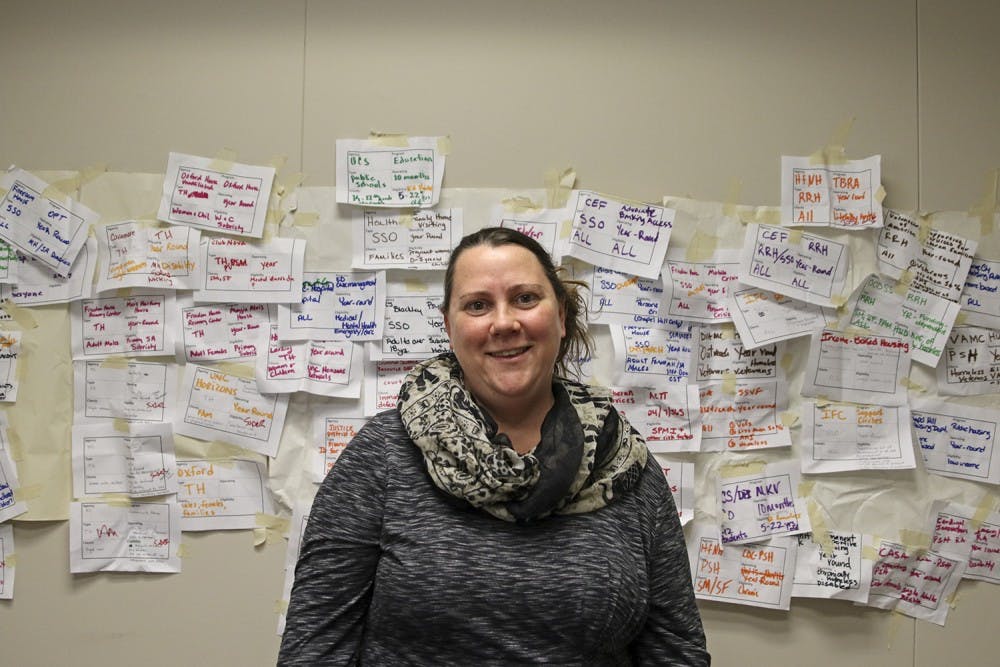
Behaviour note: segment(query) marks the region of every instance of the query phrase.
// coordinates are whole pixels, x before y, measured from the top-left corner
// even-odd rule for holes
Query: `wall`
[[[446,187],[541,187],[545,169],[574,166],[580,186],[653,202],[668,194],[708,200],[733,199],[733,180],[740,181],[739,203],[777,205],[779,155],[812,153],[847,119],[855,120],[846,142],[849,157],[881,154],[888,207],[966,210],[982,197],[985,176],[1000,160],[1000,134],[995,128],[1000,50],[995,34],[1000,8],[993,3],[905,0],[799,3],[514,0],[492,3],[386,0],[355,2],[232,0],[201,2],[9,0],[0,5],[0,59],[6,71],[0,100],[0,161],[33,170],[79,169],[104,161],[112,171],[162,173],[169,150],[210,156],[227,146],[249,164],[286,156],[287,170],[304,172],[307,186],[334,184],[334,139],[365,136],[370,130],[451,136],[454,147],[445,178]],[[275,600],[280,597],[283,544],[254,548],[248,533],[185,534],[184,572],[179,575],[69,575],[66,522],[17,522],[17,599],[0,605],[0,652],[6,665],[272,664],[277,651]],[[702,607],[715,664],[874,664],[922,667],[953,660],[993,662],[987,641],[1000,601],[994,587],[966,583],[945,628],[870,609],[797,599],[790,614],[708,603]]]

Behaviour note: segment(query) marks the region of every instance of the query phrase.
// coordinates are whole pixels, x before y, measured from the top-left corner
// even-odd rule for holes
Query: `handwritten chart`
[[[425,208],[437,204],[443,179],[447,151],[441,150],[443,142],[441,137],[393,137],[389,141],[373,140],[338,139],[336,143],[336,198],[339,203],[373,207]]]
[[[353,229],[353,267],[368,269],[442,270],[446,267],[452,248],[457,246],[463,235],[462,210],[455,208],[408,211],[380,211],[364,210],[355,214]]]

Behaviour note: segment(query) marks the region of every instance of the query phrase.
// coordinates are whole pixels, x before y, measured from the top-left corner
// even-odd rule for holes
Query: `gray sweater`
[[[661,470],[650,455],[639,485],[601,510],[579,515],[557,515],[529,524],[507,523],[438,491],[425,471],[421,453],[407,435],[395,409],[376,416],[354,437],[318,490],[303,538],[278,665],[511,665],[534,664],[579,665],[708,665],[710,661],[698,609],[695,605],[686,550],[674,503]]]

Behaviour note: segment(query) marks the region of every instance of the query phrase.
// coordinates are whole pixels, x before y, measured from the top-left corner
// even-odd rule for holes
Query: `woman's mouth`
[[[530,348],[526,346],[522,347],[505,350],[490,352],[487,353],[488,356],[504,359],[516,357],[526,352]]]

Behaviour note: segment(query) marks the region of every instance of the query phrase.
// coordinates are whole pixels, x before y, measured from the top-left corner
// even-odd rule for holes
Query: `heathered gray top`
[[[409,439],[395,409],[374,417],[347,447],[317,492],[302,543],[278,665],[628,665],[708,665],[710,661],[698,609],[695,604],[683,535],[666,480],[651,455],[639,484],[604,508],[585,514],[552,516],[528,525],[499,520],[437,490],[426,473],[420,451]]]

